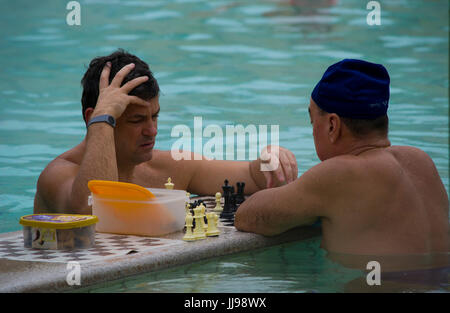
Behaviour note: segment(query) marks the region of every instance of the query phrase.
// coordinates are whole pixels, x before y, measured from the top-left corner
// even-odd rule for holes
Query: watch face
[[[108,116],[108,122],[113,125],[115,124],[115,121],[113,117],[112,116]]]

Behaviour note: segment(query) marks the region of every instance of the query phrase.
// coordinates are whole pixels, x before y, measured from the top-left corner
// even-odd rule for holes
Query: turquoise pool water
[[[264,0],[260,1],[238,0],[203,1],[199,0],[147,1],[91,0],[81,1],[81,26],[68,26],[66,22],[66,2],[48,0],[37,3],[20,0],[0,2],[0,45],[0,233],[19,230],[19,217],[32,212],[36,181],[40,173],[52,159],[80,142],[85,134],[80,102],[81,94],[80,81],[88,63],[95,56],[109,54],[120,46],[148,61],[162,88],[161,111],[156,149],[170,149],[176,138],[170,136],[173,125],[184,124],[192,127],[195,116],[201,116],[204,124],[279,125],[281,145],[293,151],[299,163],[300,174],[318,162],[313,143],[307,108],[311,90],[327,67],[343,58],[360,58],[384,64],[391,74],[390,138],[393,145],[411,145],[421,148],[434,159],[448,193],[449,189],[448,57],[448,1],[382,1],[381,26],[368,26],[366,22],[366,1],[355,0],[325,1],[304,1]],[[314,9],[301,3],[314,3]]]
[[[270,248],[218,258],[209,261],[196,263],[176,268],[120,280],[78,290],[80,292],[184,292],[191,293],[196,292],[207,293],[211,292],[220,293],[247,292],[257,293],[284,292],[329,292],[344,291],[351,282],[365,275],[361,270],[348,269],[327,259],[325,251],[319,248],[320,240],[312,239],[302,242],[285,244]]]
[[[450,287],[443,285],[409,284],[405,279],[393,281],[386,279],[382,271],[380,286],[368,286],[366,277],[370,271],[360,269],[345,267],[328,256],[326,251],[320,248],[320,237],[298,242],[294,242],[248,252],[231,255],[156,272],[131,277],[79,289],[73,292],[106,293],[130,292],[163,293],[169,292],[178,293],[313,293],[362,292],[450,292]],[[408,255],[408,260],[415,257]]]

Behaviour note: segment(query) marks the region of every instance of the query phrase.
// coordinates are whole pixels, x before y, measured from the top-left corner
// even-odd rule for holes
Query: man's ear
[[[332,113],[329,117],[329,128],[328,133],[331,143],[335,143],[338,139],[340,135],[341,131],[341,120],[337,114]]]
[[[85,117],[86,124],[86,126],[89,121],[94,110],[94,108],[87,108],[84,113],[84,119]]]

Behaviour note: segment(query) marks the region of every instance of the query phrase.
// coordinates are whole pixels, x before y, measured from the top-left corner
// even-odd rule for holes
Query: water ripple
[[[169,18],[173,18],[182,16],[181,13],[175,11],[159,10],[157,11],[149,11],[144,13],[131,15],[127,15],[123,18],[126,20],[132,20],[136,21],[143,20],[153,20]]]
[[[380,39],[385,42],[384,46],[388,48],[400,48],[405,47],[416,46],[433,45],[447,42],[447,39],[439,37],[424,37],[402,36],[381,36]]]
[[[251,25],[255,25],[286,24],[334,24],[341,20],[337,17],[328,16],[320,15],[315,16],[281,16],[266,18],[245,18],[244,22]]]
[[[222,54],[245,54],[250,55],[254,57],[260,57],[272,59],[287,59],[292,57],[292,54],[286,52],[278,51],[273,50],[259,47],[255,47],[243,45],[226,45],[204,46],[184,46],[178,46],[182,50],[193,52],[213,53]]]
[[[38,144],[16,145],[10,145],[0,144],[0,156],[9,157],[15,157],[33,155],[51,155],[55,156],[64,153],[65,149],[50,147],[52,146],[42,144]]]

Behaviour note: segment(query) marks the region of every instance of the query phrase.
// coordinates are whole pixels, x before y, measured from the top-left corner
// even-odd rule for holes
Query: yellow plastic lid
[[[127,200],[141,200],[143,201],[155,198],[154,194],[147,189],[139,185],[130,183],[119,182],[115,181],[96,180],[92,180],[88,182],[88,187],[92,193],[98,196],[116,199]]]
[[[78,228],[88,226],[94,224],[98,222],[98,217],[93,215],[66,214],[32,214],[32,215],[21,216],[20,223],[24,226],[37,227],[59,229],[65,229]]]

